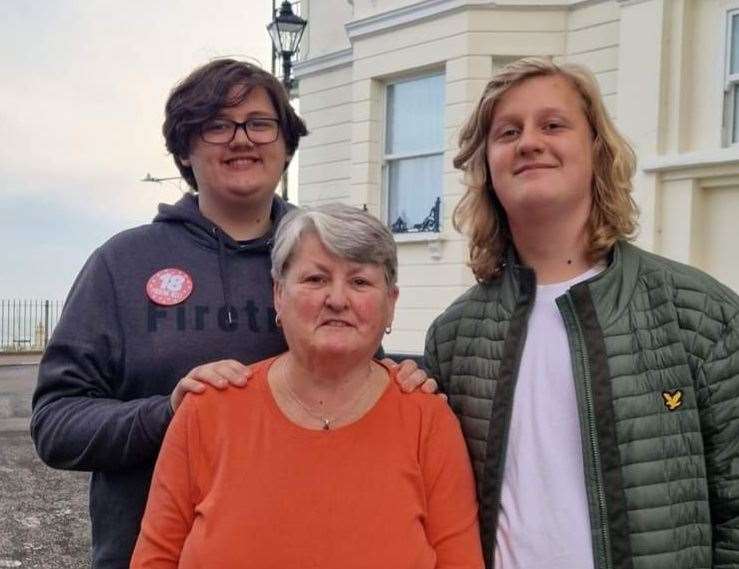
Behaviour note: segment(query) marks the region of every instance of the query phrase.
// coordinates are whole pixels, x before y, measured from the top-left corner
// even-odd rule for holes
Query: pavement
[[[9,432],[28,432],[31,412],[31,400],[34,387],[35,388],[38,364],[15,365],[0,365],[0,433]]]
[[[90,534],[88,511],[88,473],[53,470],[43,464],[37,456],[29,434],[30,404],[36,381],[38,356],[14,355],[10,358],[0,355],[0,568],[41,569],[81,569],[89,566]]]

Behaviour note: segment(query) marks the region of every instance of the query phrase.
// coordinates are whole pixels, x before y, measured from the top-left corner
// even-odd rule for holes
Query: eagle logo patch
[[[662,396],[665,405],[669,411],[673,411],[677,409],[682,405],[683,401],[683,393],[680,389],[672,391],[666,391],[662,392]]]

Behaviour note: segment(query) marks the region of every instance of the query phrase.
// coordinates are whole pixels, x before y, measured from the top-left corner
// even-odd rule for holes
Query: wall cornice
[[[652,2],[655,0],[616,0],[619,5],[622,6],[628,6],[640,4],[648,2]]]
[[[293,74],[296,79],[300,79],[311,75],[351,65],[353,60],[353,52],[352,48],[347,48],[342,50],[321,55],[314,58],[310,58],[301,62],[296,64],[293,68]]]
[[[521,3],[520,1],[509,0],[424,0],[411,5],[399,8],[364,18],[348,22],[345,26],[348,38],[352,42],[359,38],[387,31],[399,27],[466,9],[473,8],[494,9],[498,8],[532,10],[559,10],[601,3],[609,0],[541,0]]]

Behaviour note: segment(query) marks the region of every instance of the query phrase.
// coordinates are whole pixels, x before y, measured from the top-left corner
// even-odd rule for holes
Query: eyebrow
[[[246,114],[246,119],[255,118],[268,118],[280,121],[279,120],[279,117],[268,111],[255,110],[250,112]],[[222,108],[217,114],[215,118],[222,118],[232,120],[225,112]]]
[[[570,114],[564,109],[559,107],[552,107],[550,106],[537,110],[536,115],[539,116],[551,114],[566,115]],[[508,113],[498,116],[494,115],[491,124],[494,124],[499,121],[508,121],[512,120],[518,116],[514,113]]]
[[[358,262],[346,259],[345,261],[349,266],[348,273],[351,275],[356,274],[365,270],[367,265],[372,265],[372,263],[366,263]],[[307,271],[316,270],[327,272],[331,272],[328,266],[322,264],[314,260],[311,260],[312,266],[307,269]]]

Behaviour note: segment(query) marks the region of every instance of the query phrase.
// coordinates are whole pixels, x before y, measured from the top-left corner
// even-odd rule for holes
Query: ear
[[[284,284],[280,281],[275,281],[273,284],[273,300],[274,308],[277,314],[280,314],[283,304]]]
[[[395,312],[395,307],[397,300],[399,296],[399,288],[396,286],[392,286],[388,291],[388,303],[386,319],[386,327],[390,327],[393,323]]]
[[[191,164],[189,158],[183,157],[178,157],[181,164],[186,167],[191,167]]]

